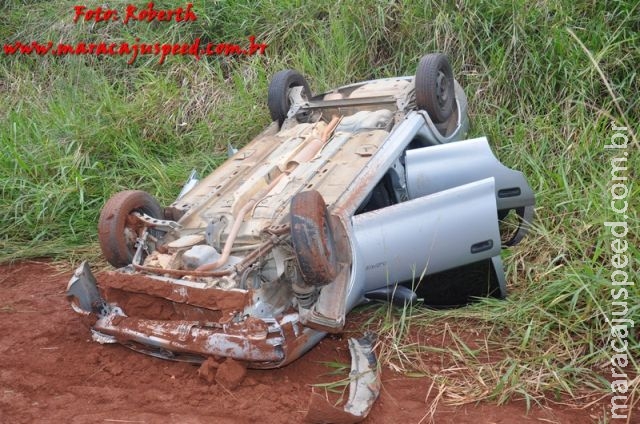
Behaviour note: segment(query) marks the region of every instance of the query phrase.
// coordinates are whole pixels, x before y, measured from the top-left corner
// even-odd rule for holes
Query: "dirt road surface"
[[[89,331],[65,300],[64,291],[73,269],[61,271],[44,262],[28,261],[0,267],[0,423],[207,423],[232,424],[251,423],[272,424],[304,422],[313,384],[334,381],[342,378],[328,375],[333,369],[326,362],[350,363],[346,337],[329,336],[302,358],[281,369],[264,371],[250,370],[240,386],[232,390],[199,377],[196,365],[166,361],[146,356],[118,345],[102,345],[91,341]],[[572,409],[556,405],[545,409],[536,407],[527,413],[523,401],[500,406],[484,403],[453,407],[438,403],[433,420],[429,410],[433,403],[434,393],[427,397],[431,381],[426,378],[410,378],[384,369],[381,394],[365,424],[403,423],[531,423],[535,422],[580,424],[599,421],[592,410]]]

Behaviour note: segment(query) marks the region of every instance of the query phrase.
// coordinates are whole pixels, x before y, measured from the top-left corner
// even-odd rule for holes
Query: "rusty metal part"
[[[322,140],[325,144],[328,141],[331,135],[340,122],[342,118],[334,115],[322,134]]]
[[[136,270],[162,275],[168,275],[176,277],[188,276],[197,277],[219,277],[230,276],[235,273],[240,273],[254,263],[256,259],[267,253],[276,245],[282,242],[287,236],[275,237],[275,233],[287,233],[289,229],[289,225],[278,227],[277,232],[268,232],[274,234],[274,238],[267,241],[262,244],[257,248],[243,258],[243,260],[232,269],[221,271],[209,271],[187,270],[166,269],[139,265],[134,263],[133,265]]]
[[[120,307],[104,302],[97,288],[95,279],[85,261],[76,271],[67,289],[67,296],[73,298],[78,312],[93,318],[91,325],[94,340],[104,343],[118,342],[126,346],[159,357],[197,362],[208,356],[222,356],[250,362],[249,367],[266,369],[282,366],[296,359],[317,343],[326,334],[300,325],[298,313],[292,312],[273,318],[242,317],[238,313],[251,299],[251,292],[240,290],[202,289],[183,285],[166,279],[112,272],[101,277],[100,285],[107,292],[114,289],[136,293],[143,293],[192,306],[224,311],[220,316],[203,313],[200,319],[149,319],[127,316]]]
[[[98,320],[93,328],[98,332],[115,337],[120,343],[135,342],[172,351],[199,354],[203,356],[213,355],[229,357],[239,360],[261,363],[280,363],[285,356],[281,346],[283,342],[281,336],[277,334],[270,334],[264,324],[257,327],[253,320],[234,325],[222,326],[208,326],[196,321],[160,321],[136,319],[117,315],[108,315]]]
[[[176,222],[172,220],[162,219],[155,218],[144,213],[139,212],[135,211],[130,214],[127,222],[129,222],[129,218],[138,220],[142,226],[148,227],[152,227],[160,229],[167,231],[174,230],[178,230],[182,228],[182,226]]]
[[[234,223],[228,236],[223,250],[219,259],[215,262],[199,266],[195,271],[212,271],[224,265],[228,260],[230,256],[232,247],[246,214],[252,209],[256,202],[254,199],[250,199],[240,210],[235,218]]]
[[[241,273],[249,267],[260,257],[267,253],[277,244],[284,238],[281,237],[274,240],[270,240],[264,243],[258,248],[254,250],[250,253],[244,257],[244,258],[235,268],[237,273]]]
[[[288,224],[283,224],[279,225],[276,225],[268,227],[264,230],[264,232],[272,235],[279,236],[284,234],[288,234],[290,230],[290,225]]]
[[[285,174],[280,174],[270,182],[266,188],[262,190],[255,196],[247,201],[247,202],[240,210],[235,218],[234,223],[225,243],[225,246],[220,258],[214,263],[202,265],[195,270],[198,271],[212,271],[224,265],[228,260],[234,243],[246,214],[258,203],[257,199],[261,199],[272,190]]]
[[[156,274],[164,275],[168,275],[176,277],[188,276],[199,277],[222,277],[231,275],[234,270],[214,271],[181,270],[160,268],[144,266],[136,264],[132,264],[136,270],[143,271]]]
[[[341,120],[341,117],[334,116],[330,122],[325,127],[320,137],[314,136],[310,137],[306,142],[305,146],[291,159],[286,164],[284,173],[291,174],[301,163],[305,163],[313,159],[322,149],[330,138],[333,132]]]
[[[214,322],[219,322],[228,311],[217,310],[201,307],[188,303],[181,303],[160,297],[147,294],[106,287],[101,283],[102,293],[109,303],[118,305],[128,316],[142,319],[161,320],[180,320]]]
[[[127,190],[115,194],[108,200],[101,211],[98,224],[98,236],[102,253],[109,263],[116,267],[121,267],[131,263],[135,252],[135,244],[145,225],[132,213],[142,212],[157,218],[161,217],[162,211],[157,201],[149,194],[143,191],[135,190]]]
[[[326,205],[320,193],[314,189],[296,194],[291,202],[291,237],[299,267],[304,279],[307,284],[317,286],[327,285],[333,281],[337,273],[337,261],[334,241]]]
[[[293,313],[282,316],[278,319],[260,319],[250,317],[237,321],[238,315],[231,312],[217,322],[210,322],[199,320],[155,320],[126,317],[121,309],[115,308],[98,317],[93,327],[94,338],[106,340],[110,343],[117,342],[140,351],[168,359],[186,358],[190,362],[200,362],[209,356],[231,357],[237,360],[248,361],[248,367],[259,369],[276,368],[287,364],[300,357],[323,338],[326,333],[300,326],[297,314]]]
[[[194,306],[217,310],[242,310],[250,301],[250,293],[244,290],[234,289],[203,288],[191,287],[187,285],[179,284],[175,281],[169,281],[138,274],[132,275],[114,271],[104,273],[99,286],[160,297],[179,303],[187,303]]]

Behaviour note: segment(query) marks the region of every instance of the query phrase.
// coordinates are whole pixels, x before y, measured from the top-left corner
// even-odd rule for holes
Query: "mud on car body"
[[[150,194],[134,190],[117,193],[105,204],[99,219],[99,239],[104,257],[118,270],[102,273],[98,282],[85,262],[77,269],[68,286],[68,295],[76,312],[94,317],[91,331],[96,342],[117,343],[161,358],[201,362],[210,356],[235,358],[254,368],[277,368],[297,359],[327,334],[342,331],[348,311],[369,299],[384,299],[399,303],[414,302],[420,296],[426,304],[444,306],[464,304],[478,296],[505,297],[505,285],[500,253],[502,246],[515,244],[523,237],[533,216],[534,195],[523,175],[502,165],[493,155],[486,138],[465,139],[468,127],[467,100],[444,54],[428,54],[421,59],[415,75],[356,83],[313,96],[305,79],[295,70],[276,72],[268,88],[268,104],[273,123],[208,176],[199,180],[193,173],[175,202],[163,209]],[[375,376],[369,380],[365,377],[374,368],[370,337],[350,342],[357,378],[345,411],[355,417],[365,415],[377,393]],[[519,225],[510,237],[500,233],[500,221],[511,212],[519,216]]]

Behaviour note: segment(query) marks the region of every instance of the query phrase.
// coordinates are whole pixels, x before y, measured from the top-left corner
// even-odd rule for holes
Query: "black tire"
[[[434,53],[423,56],[418,65],[415,78],[415,90],[416,104],[418,108],[427,111],[433,122],[437,124],[445,122],[453,113],[455,105],[455,101],[454,80],[451,66],[446,55],[439,53]]]
[[[155,218],[163,218],[162,209],[156,199],[144,191],[128,190],[117,193],[110,198],[103,207],[99,218],[98,229],[98,237],[103,255],[110,264],[117,268],[125,266],[132,262],[135,251],[135,243],[139,230],[128,218],[131,213],[136,211],[144,213]]]
[[[294,70],[289,69],[280,71],[274,75],[269,85],[267,102],[272,120],[277,121],[280,126],[287,117],[288,112],[291,106],[288,95],[288,90],[294,87],[299,86],[304,87],[303,94],[308,100],[311,96],[311,92],[306,80],[301,74]]]
[[[291,200],[291,237],[296,257],[303,279],[308,285],[321,286],[331,283],[337,275],[337,266],[336,249],[328,212],[324,201],[320,193],[314,189],[296,194]]]

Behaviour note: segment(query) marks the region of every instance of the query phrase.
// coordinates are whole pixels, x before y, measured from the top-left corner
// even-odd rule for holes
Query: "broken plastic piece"
[[[87,261],[83,261],[81,265],[76,269],[73,276],[69,282],[67,288],[66,297],[72,299],[71,304],[76,312],[87,315],[93,313],[99,315],[103,314],[106,304],[100,295],[96,285],[96,280],[91,271]]]
[[[372,333],[368,333],[363,337],[359,339],[350,338],[349,343],[350,353],[352,358],[348,401],[342,409],[329,403],[325,397],[316,392],[312,393],[306,421],[312,423],[326,423],[345,424],[358,423],[365,419],[379,395],[380,389],[380,380],[373,346],[376,336]]]

